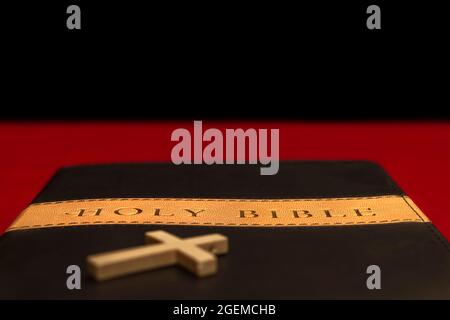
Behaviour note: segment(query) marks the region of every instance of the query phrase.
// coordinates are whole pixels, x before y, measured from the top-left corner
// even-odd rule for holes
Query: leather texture
[[[99,225],[27,230],[9,232],[0,237],[0,299],[268,299],[389,299],[394,298],[433,299],[450,298],[450,253],[448,243],[431,223],[397,223],[378,225],[278,228],[122,225]],[[34,202],[97,198],[145,197],[258,198],[310,198],[368,196],[404,194],[381,168],[373,163],[344,161],[332,162],[281,162],[278,176],[259,176],[259,168],[252,166],[175,166],[171,164],[123,164],[73,167],[60,170],[37,197]],[[90,254],[142,245],[145,231],[162,229],[181,237],[187,237],[217,232],[229,236],[230,250],[227,255],[219,257],[219,272],[214,276],[199,280],[178,266],[132,275],[101,283],[95,282],[87,273],[85,259]],[[82,268],[82,290],[68,290],[66,286],[66,267],[75,264]],[[366,285],[368,266],[376,264],[381,267],[381,290],[369,290]]]

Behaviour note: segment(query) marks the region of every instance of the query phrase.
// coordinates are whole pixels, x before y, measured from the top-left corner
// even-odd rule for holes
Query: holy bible
[[[409,299],[450,299],[450,252],[448,243],[426,216],[380,167],[370,162],[354,161],[280,162],[280,172],[271,176],[260,175],[258,167],[247,165],[213,166],[203,165],[187,166],[164,163],[98,165],[70,167],[59,170],[45,187],[0,238],[0,299]],[[172,263],[163,268],[138,272],[128,272],[126,261],[122,266],[129,274],[98,282],[90,269],[88,257],[93,261],[106,261],[101,254],[145,246],[145,234],[170,235],[174,238],[192,242],[212,235],[228,241],[210,276],[199,278]],[[80,289],[69,290],[67,283],[74,266],[80,269]]]

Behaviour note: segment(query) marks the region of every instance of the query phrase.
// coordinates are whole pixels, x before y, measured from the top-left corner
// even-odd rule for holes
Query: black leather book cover
[[[171,164],[118,164],[68,167],[57,172],[44,189],[0,238],[0,299],[293,299],[333,299],[450,298],[450,257],[449,244],[428,219],[379,166],[368,162],[340,161],[312,161],[308,162],[281,162],[278,174],[271,176],[260,176],[258,167],[249,165],[217,166],[193,165],[178,166]],[[145,231],[164,230],[182,238],[212,233],[220,233],[228,237],[230,248],[228,254],[218,257],[218,274],[200,279],[176,266],[131,275],[103,282],[96,282],[87,272],[86,257],[92,254],[143,245]],[[81,290],[69,290],[66,285],[68,265],[79,265],[82,273]],[[380,268],[381,289],[369,289],[367,268],[374,265]]]

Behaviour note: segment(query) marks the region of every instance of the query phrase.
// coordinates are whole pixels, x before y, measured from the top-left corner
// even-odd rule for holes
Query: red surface
[[[218,122],[204,121],[204,128],[213,127],[221,129],[230,128],[280,128],[280,159],[359,159],[375,161],[382,165],[395,180],[427,215],[445,236],[450,240],[450,209],[448,205],[450,173],[450,123],[343,123],[245,122]],[[22,123],[6,122],[0,123],[0,232],[4,231],[18,214],[35,196],[59,167],[67,165],[116,162],[157,161],[170,161],[170,152],[174,143],[170,141],[171,132],[175,129],[181,127],[192,129],[193,122],[146,122],[96,123],[92,122],[56,123]]]

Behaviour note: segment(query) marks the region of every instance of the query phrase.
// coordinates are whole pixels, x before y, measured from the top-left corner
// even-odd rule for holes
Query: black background
[[[3,36],[2,108],[0,116],[4,119],[137,119],[210,118],[329,119],[333,120],[350,119],[448,119],[450,114],[447,100],[449,55],[446,9],[441,1],[353,1],[251,2],[235,1],[178,2],[49,0],[45,1],[12,1],[2,4],[0,23]],[[374,3],[381,7],[382,30],[367,30],[366,25],[366,7]],[[66,29],[66,7],[77,3],[81,8],[82,30]]]

